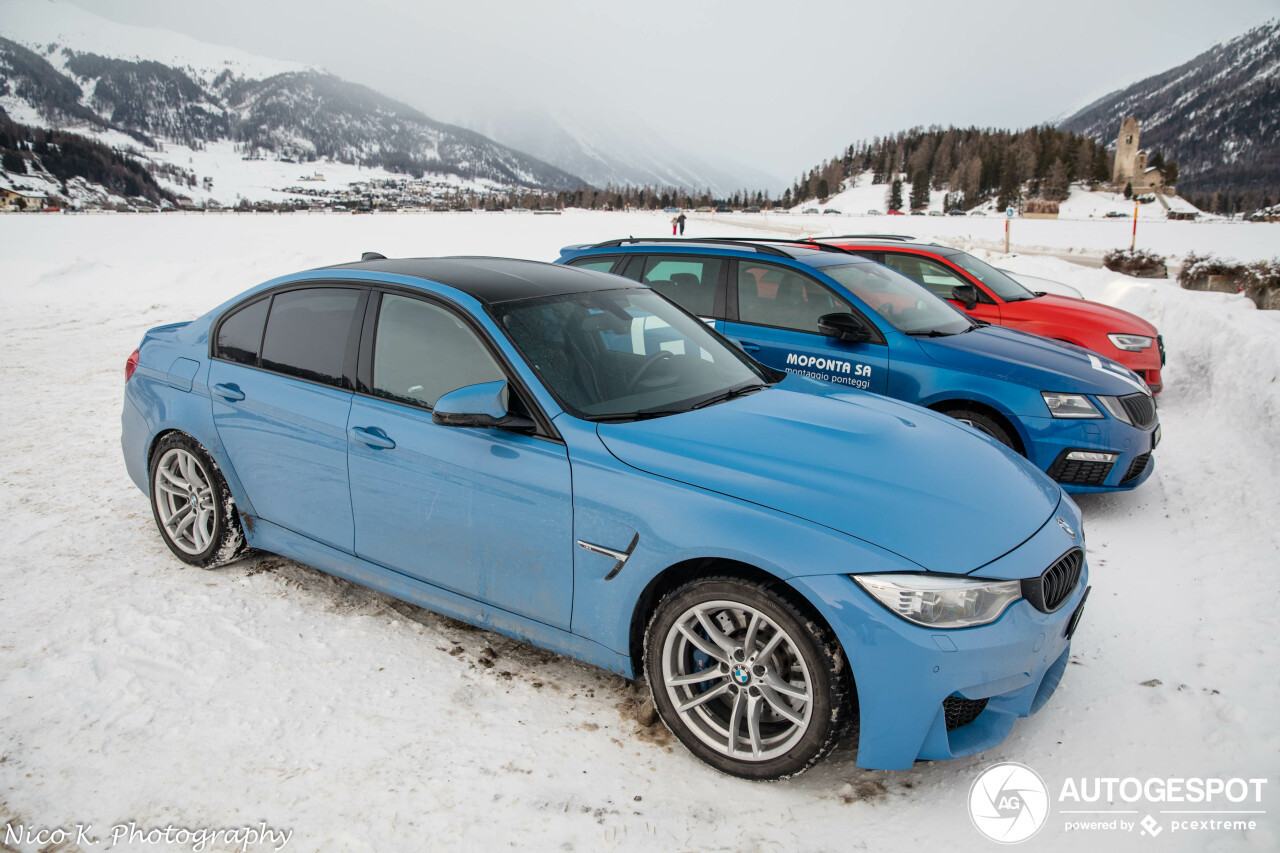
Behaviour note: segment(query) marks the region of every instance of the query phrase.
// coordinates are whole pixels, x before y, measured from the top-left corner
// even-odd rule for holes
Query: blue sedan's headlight
[[[908,621],[927,627],[945,629],[963,628],[987,624],[996,620],[1008,606],[1022,597],[1020,581],[999,581],[915,574],[852,575],[851,578],[893,613]]]

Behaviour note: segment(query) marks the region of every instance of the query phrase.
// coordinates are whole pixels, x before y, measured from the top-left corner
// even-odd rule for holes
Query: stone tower
[[[1123,119],[1117,141],[1113,172],[1113,183],[1120,189],[1136,175],[1136,163],[1139,146],[1139,121],[1134,115]]]

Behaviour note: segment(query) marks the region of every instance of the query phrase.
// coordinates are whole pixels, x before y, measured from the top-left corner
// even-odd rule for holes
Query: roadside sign
[[[1015,208],[1009,207],[1006,211],[1006,217],[1012,219],[1015,215]]]

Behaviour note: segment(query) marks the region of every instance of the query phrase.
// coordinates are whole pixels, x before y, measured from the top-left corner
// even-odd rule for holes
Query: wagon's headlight
[[[1022,597],[1020,581],[999,581],[917,574],[852,575],[853,580],[889,610],[908,621],[931,628],[954,629],[987,624],[996,620],[1008,606]]]
[[[1152,346],[1155,340],[1151,337],[1138,335],[1114,333],[1106,335],[1112,344],[1121,350],[1137,352]]]
[[[1044,391],[1042,396],[1052,416],[1056,418],[1102,418],[1103,416],[1085,395],[1060,393]]]

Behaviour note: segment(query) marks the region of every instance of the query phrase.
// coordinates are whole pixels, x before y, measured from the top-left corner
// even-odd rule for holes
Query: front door
[[[476,331],[452,311],[432,301],[385,293],[378,308],[368,396],[356,395],[349,420],[349,465],[357,556],[454,592],[560,628],[569,628],[572,600],[572,499],[567,451],[562,444],[502,430],[440,426],[432,421],[431,408],[440,396],[460,387],[508,378]],[[521,405],[512,392],[512,407]]]
[[[854,311],[848,302],[814,279],[788,267],[752,259],[738,261],[736,278],[737,318],[725,322],[724,334],[731,339],[737,340],[750,355],[768,366],[848,387],[885,394],[889,365],[888,349],[884,344],[848,342],[822,335],[817,330],[818,319],[825,314]]]

